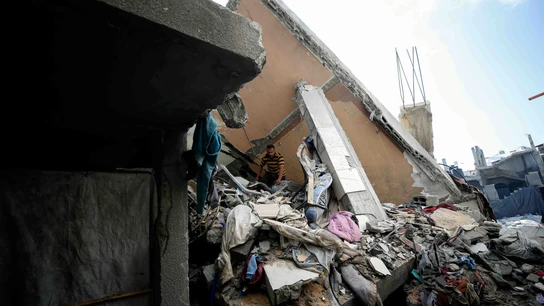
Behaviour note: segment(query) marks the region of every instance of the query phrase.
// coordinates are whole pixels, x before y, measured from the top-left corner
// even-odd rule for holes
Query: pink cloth
[[[328,230],[340,238],[350,242],[358,242],[361,238],[361,234],[359,228],[355,222],[351,218],[353,214],[349,212],[345,211],[341,211],[332,215],[332,216],[329,220]]]

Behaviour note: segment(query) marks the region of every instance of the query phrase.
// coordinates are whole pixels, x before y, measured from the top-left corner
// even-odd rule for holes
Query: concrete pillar
[[[487,166],[485,159],[485,156],[483,150],[477,146],[471,148],[475,163],[474,164],[476,169]]]
[[[356,153],[343,129],[335,115],[333,110],[322,89],[308,84],[302,80],[296,87],[296,101],[299,106],[301,113],[307,124],[319,155],[328,168],[333,178],[332,186],[336,195],[346,210],[350,211],[357,215],[372,216],[376,219],[381,220],[388,219],[374,190],[360,162]]]
[[[181,155],[186,149],[186,133],[171,131],[164,134],[162,167],[157,179],[159,194],[158,215],[154,225],[153,263],[154,262],[152,276],[154,305],[189,305],[188,252],[188,217],[187,194],[187,183],[185,179],[186,167]]]
[[[432,157],[434,150],[432,120],[432,114],[430,106],[430,101],[426,103],[420,103],[413,105],[408,105],[401,107],[401,111],[399,115],[399,120],[401,124],[420,144]]]

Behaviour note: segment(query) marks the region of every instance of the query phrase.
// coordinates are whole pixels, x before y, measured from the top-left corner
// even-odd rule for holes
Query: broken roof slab
[[[301,81],[296,88],[296,101],[307,124],[319,155],[328,168],[333,178],[333,188],[337,197],[347,209],[358,215],[360,214],[373,216],[377,220],[387,219],[385,212],[360,162],[354,149],[336,117],[332,108],[321,88],[313,86]]]
[[[354,75],[318,37],[280,0],[260,0],[306,48],[312,52],[321,63],[333,73],[335,78],[341,83],[361,102],[364,107],[371,115],[371,119],[378,125],[386,131],[391,138],[409,155],[413,163],[417,165],[421,173],[425,174],[431,181],[439,185],[454,201],[463,199],[463,195],[443,169],[439,167],[437,163],[434,159],[417,141],[410,133],[403,128],[397,120],[379,101]],[[231,0],[226,6],[235,11],[239,1],[235,0]]]

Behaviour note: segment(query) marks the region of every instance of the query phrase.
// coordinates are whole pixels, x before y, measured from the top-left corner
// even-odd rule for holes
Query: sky
[[[411,72],[406,50],[417,46],[426,95],[433,113],[434,155],[439,161],[444,157],[450,165],[456,160],[464,170],[474,169],[471,147],[478,145],[488,157],[494,155],[500,150],[510,151],[522,146],[529,146],[526,134],[531,134],[536,145],[544,142],[544,96],[529,102],[528,98],[544,91],[544,0],[387,0],[383,1],[363,0],[282,0],[336,54],[391,113],[397,117],[402,105],[398,85],[395,48],[397,48],[407,74]],[[223,5],[227,0],[215,0]]]

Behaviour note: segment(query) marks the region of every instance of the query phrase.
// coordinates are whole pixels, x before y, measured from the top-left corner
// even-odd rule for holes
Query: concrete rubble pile
[[[219,199],[215,208],[208,207],[203,216],[192,214],[190,235],[194,241],[203,240],[208,247],[195,251],[198,257],[215,258],[197,268],[193,267],[192,282],[204,286],[200,299],[195,297],[196,290],[191,289],[193,305],[216,303],[220,305],[382,305],[383,300],[399,288],[403,289],[408,305],[477,305],[544,302],[544,250],[540,243],[540,218],[534,216],[522,217],[496,222],[486,209],[489,205],[476,199],[466,203],[426,206],[419,196],[411,202],[400,205],[381,203],[388,217],[384,220],[360,218],[344,208],[334,195],[330,171],[320,160],[312,145],[312,138],[308,137],[301,145],[297,154],[306,176],[305,185],[284,181],[273,188],[232,175],[225,166],[214,179]],[[456,182],[462,190],[462,182]]]

